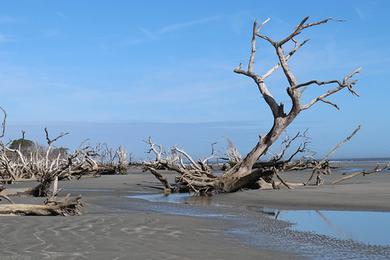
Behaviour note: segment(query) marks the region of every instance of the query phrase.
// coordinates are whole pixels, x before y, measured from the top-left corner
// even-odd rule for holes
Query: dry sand
[[[125,176],[105,176],[98,178],[85,178],[78,181],[59,182],[64,194],[69,192],[75,195],[81,194],[86,204],[82,216],[70,217],[0,217],[0,239],[1,259],[169,259],[299,259],[304,257],[313,258],[389,258],[390,254],[388,248],[361,245],[353,242],[342,242],[321,236],[294,232],[288,229],[288,224],[267,217],[257,211],[260,207],[314,209],[379,210],[390,211],[390,174],[364,176],[355,178],[342,184],[333,186],[327,185],[315,189],[310,187],[296,190],[262,191],[246,191],[200,199],[193,199],[184,204],[156,203],[125,197],[132,194],[155,193],[159,191],[149,187],[158,184],[153,177],[146,173],[142,174],[137,170]],[[285,177],[290,180],[305,178],[304,173],[296,173]]]

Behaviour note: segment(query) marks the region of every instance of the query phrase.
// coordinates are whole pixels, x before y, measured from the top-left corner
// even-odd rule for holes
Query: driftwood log
[[[366,175],[377,173],[380,173],[388,169],[390,169],[390,164],[386,164],[385,166],[378,166],[373,169],[374,170],[360,171],[354,172],[336,180],[332,182],[333,186],[334,184],[338,184],[345,181],[357,176],[361,175],[365,176]]]
[[[72,198],[68,196],[60,200],[56,199],[48,199],[43,205],[27,204],[0,204],[0,215],[13,215],[36,216],[71,216],[80,214],[80,209],[82,208],[81,197]]]

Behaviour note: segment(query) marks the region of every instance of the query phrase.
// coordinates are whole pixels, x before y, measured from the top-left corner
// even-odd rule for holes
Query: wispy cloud
[[[142,43],[148,40],[155,40],[159,38],[160,36],[171,33],[183,30],[194,26],[206,24],[216,21],[220,20],[222,16],[210,16],[212,17],[207,17],[199,19],[183,22],[166,25],[159,28],[155,30],[150,30],[144,27],[140,27],[138,28],[139,30],[144,36],[143,40],[138,39],[135,41],[130,41],[131,45],[138,44]]]
[[[13,16],[5,15],[0,15],[0,24],[9,24],[18,23],[19,21],[19,19]]]
[[[5,43],[12,42],[13,40],[12,38],[2,33],[0,33],[0,43]]]
[[[150,31],[142,27],[140,27],[139,30],[148,38],[152,40],[156,39],[156,35]]]
[[[180,30],[197,25],[203,24],[207,24],[209,23],[220,19],[220,16],[211,16],[213,17],[208,17],[200,19],[190,21],[179,23],[172,24],[165,26],[161,28],[156,32],[159,34],[164,34]]]
[[[55,15],[61,18],[67,18],[67,16],[63,13],[59,11],[55,12]]]
[[[42,31],[42,37],[45,38],[54,38],[60,35],[60,31],[56,29],[46,29]]]
[[[364,20],[366,18],[366,14],[362,11],[363,10],[357,7],[355,7],[355,11],[358,16],[361,20]]]

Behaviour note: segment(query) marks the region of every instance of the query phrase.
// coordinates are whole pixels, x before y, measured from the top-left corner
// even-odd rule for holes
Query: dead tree
[[[116,151],[110,147],[105,143],[98,143],[95,147],[91,149],[94,153],[90,153],[91,158],[96,162],[96,166],[93,171],[90,171],[89,174],[93,174],[97,176],[103,175],[126,174],[129,166],[129,155],[126,149],[121,145]]]
[[[199,193],[212,191],[221,192],[233,192],[252,185],[265,176],[278,174],[273,168],[253,168],[257,161],[266,154],[269,149],[300,113],[310,108],[319,102],[326,104],[338,109],[338,105],[332,102],[327,98],[346,88],[353,96],[359,96],[353,88],[357,82],[354,77],[361,69],[357,69],[340,80],[335,79],[323,81],[314,79],[306,82],[299,82],[287,63],[297,51],[309,41],[307,39],[302,41],[298,40],[298,36],[307,29],[338,20],[331,18],[313,22],[309,22],[309,17],[305,17],[287,36],[277,41],[261,33],[262,28],[269,22],[269,18],[260,24],[254,22],[252,31],[250,56],[247,67],[243,68],[242,64],[234,69],[235,73],[246,76],[253,80],[261,95],[271,112],[273,119],[273,125],[266,135],[259,136],[259,140],[249,153],[221,175],[216,175],[209,169],[203,167],[201,162],[197,162],[183,150],[175,147],[168,156],[164,156],[162,149],[149,140],[150,150],[156,154],[156,161],[146,165],[146,169],[150,171],[156,176],[156,170],[162,167],[178,172],[174,188],[165,186],[172,191],[191,190]],[[279,62],[263,74],[257,74],[254,69],[257,39],[264,40],[273,47]],[[280,68],[288,83],[287,91],[291,104],[291,109],[286,111],[283,103],[277,101],[265,83],[267,78]],[[332,86],[321,95],[313,98],[307,103],[302,103],[303,89],[314,86],[328,86]],[[286,50],[288,45],[292,45],[292,49]],[[182,161],[187,160],[187,167]]]
[[[128,169],[129,163],[128,158],[128,154],[126,150],[123,146],[120,146],[116,152],[117,158],[118,158],[117,167],[117,172],[120,174],[126,174]]]
[[[45,134],[47,142],[47,147],[35,145],[33,150],[28,154],[22,153],[20,148],[12,149],[4,144],[0,143],[0,175],[3,181],[7,183],[11,183],[15,181],[28,180],[36,180],[40,183],[32,188],[28,188],[23,191],[17,190],[14,194],[7,191],[9,195],[30,195],[40,197],[52,196],[58,193],[58,180],[96,171],[99,167],[91,155],[93,152],[87,147],[81,148],[76,150],[72,153],[61,153],[61,149],[54,149],[54,142],[68,134],[61,134],[55,138],[50,138],[48,130],[45,127]]]
[[[64,159],[62,158],[60,152],[54,159],[49,156],[54,142],[66,134],[61,134],[54,139],[50,139],[47,129],[45,127],[46,138],[49,146],[43,155],[41,151],[35,153],[31,152],[30,157],[23,154],[20,150],[20,144],[18,149],[12,149],[0,141],[0,175],[4,180],[4,174],[10,177],[10,181],[25,178],[37,178],[40,183],[36,187],[24,189],[16,191],[11,191],[4,186],[0,186],[0,198],[4,199],[10,204],[0,204],[0,215],[28,215],[51,216],[60,215],[64,216],[80,214],[82,206],[81,197],[72,198],[68,195],[62,199],[57,198],[58,188],[58,177],[64,170],[69,170],[73,157],[67,157],[67,163],[63,163]],[[15,204],[9,196],[20,195],[49,196],[43,205],[31,204]],[[6,126],[6,121],[7,113],[1,106],[0,109],[4,114],[0,138],[4,137]],[[22,131],[22,138],[24,141],[24,131]],[[52,187],[52,191],[49,192],[50,187]]]

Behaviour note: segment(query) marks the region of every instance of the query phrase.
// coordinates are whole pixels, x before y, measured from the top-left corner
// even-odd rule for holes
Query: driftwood
[[[32,151],[28,154],[23,153],[20,149],[10,149],[7,145],[0,143],[0,182],[5,183],[10,183],[26,179],[31,180],[36,179],[39,183],[35,187],[25,191],[23,195],[29,195],[43,197],[52,195],[49,190],[54,183],[58,183],[58,180],[76,178],[86,175],[90,175],[99,176],[105,174],[109,174],[126,173],[128,165],[126,150],[121,146],[115,153],[107,147],[99,150],[98,146],[94,148],[89,146],[80,147],[72,153],[67,153],[64,148],[64,153],[53,154],[54,148],[54,143],[69,133],[62,133],[54,138],[50,137],[48,129],[44,129],[47,144],[46,148],[36,145]],[[22,132],[23,138],[26,132]],[[5,126],[5,120],[2,125]]]
[[[80,214],[80,209],[82,208],[81,197],[70,198],[69,195],[61,200],[57,200],[51,199],[47,200],[43,205],[27,204],[0,204],[0,215],[13,215],[36,216],[71,216]]]
[[[331,156],[341,147],[352,139],[358,132],[361,128],[360,124],[353,132],[339,143],[323,157],[324,158],[316,163],[316,164],[313,168],[312,173],[308,179],[304,184],[305,185],[309,185],[314,176],[316,175],[316,181],[315,185],[320,186],[323,182],[323,181],[321,177],[323,175],[328,175],[332,172],[331,171],[330,165],[328,160],[330,156]]]
[[[242,157],[238,152],[231,148],[230,157],[234,158],[234,163],[221,174],[216,174],[201,161],[196,161],[184,150],[174,147],[168,153],[160,146],[153,143],[151,137],[147,142],[150,147],[149,151],[155,155],[155,161],[144,163],[145,169],[151,172],[167,187],[166,181],[155,173],[160,169],[168,169],[177,173],[176,181],[174,185],[169,184],[173,192],[178,192],[186,188],[191,191],[199,193],[220,192],[233,192],[245,188],[259,186],[257,182],[261,179],[276,186],[273,179],[275,175],[284,186],[291,187],[288,183],[283,180],[277,172],[281,169],[286,170],[287,165],[292,161],[282,162],[283,153],[270,162],[270,166],[254,167],[281,135],[300,113],[310,108],[319,102],[327,104],[339,110],[339,106],[327,99],[341,90],[348,90],[353,96],[359,96],[353,88],[357,82],[353,77],[360,72],[360,68],[353,71],[340,80],[335,79],[326,81],[312,80],[301,83],[296,79],[295,75],[289,67],[288,62],[295,53],[309,41],[307,40],[299,41],[297,37],[307,29],[337,20],[330,18],[314,22],[308,22],[309,17],[305,17],[287,36],[280,41],[276,41],[265,35],[261,34],[261,29],[270,21],[269,17],[261,24],[254,22],[252,32],[250,58],[246,69],[240,64],[233,72],[247,77],[253,80],[263,99],[270,109],[273,119],[273,125],[267,134],[260,136],[258,142],[246,156]],[[269,43],[274,49],[278,60],[277,64],[261,75],[254,72],[257,39],[262,39]],[[291,104],[290,109],[286,111],[283,103],[277,101],[264,81],[280,68],[288,83],[287,91]],[[313,98],[307,103],[302,103],[303,90],[315,85],[320,86],[334,86],[322,94]],[[286,50],[287,46],[292,46],[290,50]],[[290,146],[287,141],[286,148]],[[301,147],[302,151],[306,147]]]
[[[338,184],[342,182],[352,178],[356,176],[363,175],[363,176],[375,173],[379,173],[382,172],[387,169],[390,169],[390,164],[386,164],[388,165],[382,166],[383,167],[378,166],[372,170],[355,172],[347,175],[332,182],[333,186],[334,184]]]

